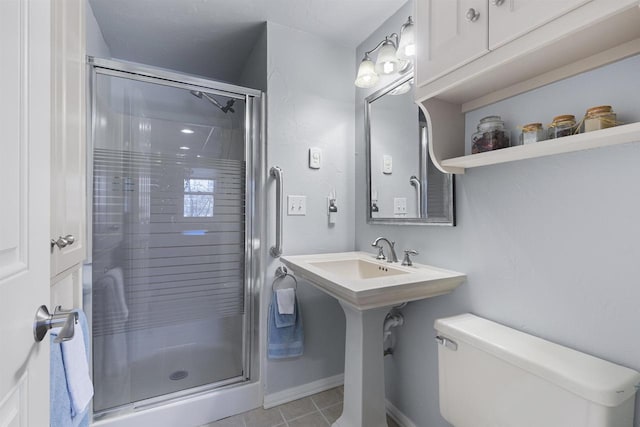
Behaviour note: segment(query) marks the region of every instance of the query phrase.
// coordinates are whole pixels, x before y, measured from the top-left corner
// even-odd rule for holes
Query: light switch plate
[[[407,212],[407,198],[394,198],[394,215],[405,215]]]
[[[386,174],[392,174],[392,156],[388,155],[383,155],[383,173]]]
[[[291,216],[301,216],[306,215],[306,196],[302,195],[287,195],[287,214]]]
[[[320,169],[321,165],[321,149],[317,147],[311,147],[313,148],[309,148],[309,168],[314,169]]]

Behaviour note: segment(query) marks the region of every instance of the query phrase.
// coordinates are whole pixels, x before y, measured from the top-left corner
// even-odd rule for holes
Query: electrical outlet
[[[287,214],[291,216],[299,216],[306,215],[306,196],[300,195],[287,195]]]
[[[406,215],[407,211],[407,198],[394,198],[394,215]]]

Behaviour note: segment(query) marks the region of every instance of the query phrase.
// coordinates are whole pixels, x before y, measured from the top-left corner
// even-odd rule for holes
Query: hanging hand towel
[[[294,289],[287,289],[293,292],[292,293],[293,299],[291,313],[289,314],[282,314],[282,310],[280,308],[280,300],[278,297],[278,293],[280,290],[276,291],[272,300],[272,304],[274,304],[274,314],[275,318],[274,321],[277,328],[289,327],[295,324],[297,315],[296,310],[296,298]]]
[[[86,316],[81,310],[78,310],[78,324],[72,339],[62,343],[62,356],[67,380],[67,384],[71,400],[72,418],[82,413],[87,407],[93,396],[94,391],[92,382],[90,378],[88,360],[88,328]]]
[[[56,336],[52,331],[50,338],[50,427],[74,427],[71,415],[71,405],[66,382],[64,367],[62,359],[61,344],[53,342]]]
[[[304,338],[301,311],[296,297],[294,303],[294,314],[288,315],[279,315],[277,307],[277,297],[275,291],[272,295],[272,301],[269,306],[268,321],[268,359],[278,359],[302,356],[304,348]],[[289,316],[288,321],[294,320],[289,326],[278,327],[276,319],[283,316]]]
[[[295,294],[295,289],[291,288],[284,289],[280,289],[276,290],[277,302],[278,310],[278,314],[294,314]]]
[[[89,333],[87,320],[83,311],[77,309],[78,317],[78,322],[76,326],[73,339],[62,343],[55,343],[54,340],[61,328],[52,329],[50,333],[51,341],[51,369],[50,376],[51,380],[50,389],[51,396],[50,427],[89,427],[89,403],[93,395],[93,386],[89,377]]]

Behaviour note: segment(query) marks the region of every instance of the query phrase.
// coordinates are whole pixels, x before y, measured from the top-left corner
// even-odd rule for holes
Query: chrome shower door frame
[[[93,213],[93,156],[96,127],[97,96],[97,76],[102,75],[122,78],[188,90],[204,91],[231,98],[245,101],[245,208],[244,301],[245,323],[243,330],[243,377],[226,380],[136,402],[108,411],[108,417],[160,405],[170,401],[208,392],[228,385],[252,383],[260,380],[259,321],[260,293],[262,286],[262,264],[264,257],[265,226],[263,216],[255,213],[264,211],[265,200],[260,190],[264,184],[265,169],[264,132],[264,97],[262,91],[210,80],[205,78],[154,67],[123,61],[109,60],[87,56],[87,66],[89,75],[87,97],[90,124],[87,128],[87,247],[88,258],[85,262],[83,285],[85,295],[91,294],[91,271],[93,243],[92,225]]]

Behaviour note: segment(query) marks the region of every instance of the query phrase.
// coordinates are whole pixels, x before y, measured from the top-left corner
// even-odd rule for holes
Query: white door
[[[417,30],[418,34],[417,51],[417,70],[418,86],[425,84],[483,55],[488,52],[488,0],[421,0],[416,2],[417,10]]]
[[[50,8],[49,1],[33,0],[0,0],[0,152],[1,156],[0,177],[0,426],[21,427],[43,427],[49,425],[49,337],[37,344],[33,336],[33,320],[37,307],[49,303],[49,230],[50,116]]]
[[[594,0],[489,0],[489,48],[492,50],[506,43],[531,31],[538,27],[575,9]]]

